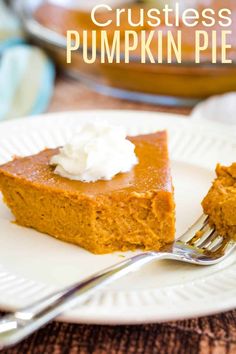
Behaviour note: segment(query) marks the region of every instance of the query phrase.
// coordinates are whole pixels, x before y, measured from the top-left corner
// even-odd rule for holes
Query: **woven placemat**
[[[85,354],[89,353],[102,354],[180,354],[193,354],[197,353],[210,354],[222,354],[227,353],[232,354],[236,354],[236,311],[226,313],[214,316],[197,319],[159,324],[155,324],[139,326],[99,326],[77,325],[64,323],[54,322],[39,331],[20,344],[10,349],[2,351],[2,353],[9,354],[72,354],[80,353]]]

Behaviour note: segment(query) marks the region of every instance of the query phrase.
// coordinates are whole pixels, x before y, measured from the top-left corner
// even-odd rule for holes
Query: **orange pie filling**
[[[139,248],[147,250],[159,250],[165,245],[170,243],[174,240],[175,228],[175,207],[167,144],[167,137],[166,132],[159,132],[154,134],[137,136],[128,139],[135,145],[135,152],[139,162],[130,172],[117,174],[111,181],[99,180],[95,182],[86,183],[62,177],[54,173],[54,168],[50,163],[51,157],[58,153],[58,149],[47,149],[33,156],[18,158],[0,167],[0,187],[6,203],[13,213],[18,224],[24,226],[29,227],[52,236],[60,240],[75,244],[97,254],[119,251],[133,250]]]

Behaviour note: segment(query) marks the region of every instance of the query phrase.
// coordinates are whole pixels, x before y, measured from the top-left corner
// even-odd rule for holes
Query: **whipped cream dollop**
[[[59,154],[53,156],[49,164],[56,166],[55,173],[67,178],[74,180],[79,180],[85,182],[94,182],[98,180],[110,180],[119,173],[129,172],[138,162],[138,160],[135,154],[135,146],[126,137],[126,131],[123,127],[117,126],[113,126],[106,123],[97,122],[93,123],[88,123],[81,127],[79,131],[75,135],[70,142],[60,149]]]

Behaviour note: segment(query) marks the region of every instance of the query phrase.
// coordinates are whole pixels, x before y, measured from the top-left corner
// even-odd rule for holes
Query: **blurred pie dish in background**
[[[210,96],[236,90],[236,0],[192,0],[179,2],[180,13],[187,8],[195,8],[200,14],[197,25],[193,27],[186,27],[180,18],[179,26],[174,25],[168,28],[165,24],[162,5],[168,3],[174,8],[176,1],[152,1],[140,2],[119,0],[93,1],[68,1],[64,0],[42,1],[25,0],[17,4],[18,10],[21,14],[26,30],[33,40],[45,48],[54,59],[62,70],[70,75],[83,81],[99,92],[127,99],[142,101],[159,104],[191,106],[200,100]],[[82,39],[84,30],[88,30],[88,47],[92,44],[91,30],[97,30],[97,49],[100,50],[99,45],[101,29],[107,31],[110,44],[114,36],[114,31],[120,30],[121,46],[121,51],[125,52],[125,30],[135,30],[139,37],[138,47],[131,53],[129,65],[123,61],[119,63],[102,63],[99,54],[94,64],[86,64],[83,59],[83,43],[73,55],[71,64],[66,64],[66,30],[78,31]],[[151,31],[156,30],[150,45],[152,53],[157,53],[160,39],[158,32],[162,31],[162,63],[141,63],[140,35],[144,29],[147,35]],[[179,30],[182,30],[182,62],[178,63],[174,57],[172,63],[167,63],[168,59],[167,40],[169,30],[176,39]],[[201,53],[201,60],[200,64],[195,64],[195,34],[196,30],[207,31],[209,42],[208,48]],[[122,14],[121,26],[117,27],[116,22],[116,7],[128,9],[132,9],[132,19],[138,23],[140,19],[140,8],[144,9],[144,24],[134,28],[129,23],[127,13]],[[107,4],[112,7],[112,11],[107,12],[105,8],[95,14],[98,21],[105,22],[112,19],[112,23],[104,28],[96,26],[91,19],[91,8],[100,3]],[[227,50],[227,58],[232,60],[232,64],[222,64],[222,30],[231,31],[227,38],[227,43],[232,47]],[[148,25],[147,14],[150,8],[158,8],[160,12],[160,25],[155,28]],[[206,8],[212,8],[215,12],[215,25],[208,27],[203,25],[202,11]],[[232,25],[224,27],[220,25],[219,20],[226,21],[219,16],[220,8],[226,8],[231,10]],[[216,36],[216,53],[212,52],[212,34],[215,30]],[[174,10],[169,20],[175,23]],[[216,63],[211,63],[214,54]]]

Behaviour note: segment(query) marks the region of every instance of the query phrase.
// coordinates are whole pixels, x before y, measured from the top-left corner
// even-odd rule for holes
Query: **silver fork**
[[[71,286],[46,297],[34,304],[25,308],[21,309],[14,313],[4,316],[0,321],[0,349],[16,344],[64,312],[79,304],[83,303],[99,289],[112,282],[132,272],[136,271],[141,267],[151,262],[162,259],[167,259],[185,262],[197,265],[212,265],[218,263],[227,257],[235,248],[236,243],[220,236],[214,229],[210,227],[207,216],[203,215],[181,238],[165,249],[161,252],[145,252],[134,256],[106,269],[95,274],[90,277]]]

